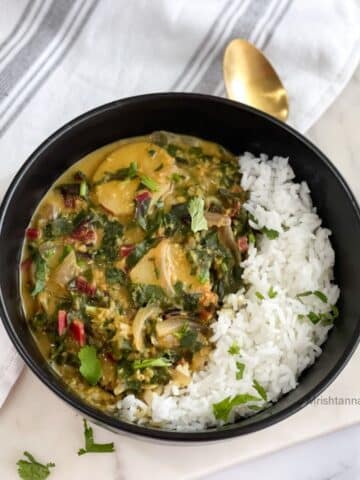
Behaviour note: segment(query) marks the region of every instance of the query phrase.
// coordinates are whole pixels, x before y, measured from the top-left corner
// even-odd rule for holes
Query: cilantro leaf
[[[268,292],[269,299],[270,297],[271,299],[276,297],[277,296],[277,292],[274,290],[272,286],[271,286]]]
[[[213,413],[216,419],[226,422],[233,408],[240,405],[245,404],[252,401],[259,401],[259,398],[249,394],[239,394],[233,397],[226,397],[221,401],[217,403],[213,404]]]
[[[327,303],[328,301],[328,299],[326,295],[322,292],[318,290],[314,290],[316,291],[307,291],[297,294],[297,298],[305,297],[308,296],[313,295],[319,298],[323,303]]]
[[[29,460],[20,459],[17,463],[19,477],[24,480],[45,480],[50,474],[50,468],[55,467],[55,464],[51,462],[44,465],[38,462],[29,452],[26,451],[22,454]]]
[[[96,348],[88,345],[81,348],[78,354],[81,363],[80,367],[80,371],[81,375],[85,378],[90,385],[96,385],[102,375],[101,363],[97,356]]]
[[[317,296],[323,303],[327,303],[328,299],[326,295],[322,292],[317,290],[313,292],[313,295]]]
[[[279,236],[279,232],[275,230],[271,229],[266,228],[268,227],[263,227],[262,232],[263,233],[267,236],[267,238],[271,240],[275,239]]]
[[[245,364],[244,364],[240,362],[236,362],[237,371],[236,375],[236,379],[239,380],[241,380],[243,377],[244,372],[245,368]]]
[[[228,353],[232,355],[236,355],[240,353],[240,348],[236,341],[234,341],[230,347],[229,346]]]
[[[204,216],[204,200],[200,197],[195,197],[190,200],[188,207],[188,210],[191,217],[191,230],[195,233],[202,230],[208,230],[208,225],[206,220]]]
[[[264,401],[267,401],[267,395],[266,391],[262,385],[255,379],[253,381],[253,387],[259,394]]]
[[[265,299],[264,295],[263,295],[258,291],[255,292],[256,297],[260,299],[260,300],[264,300]]]
[[[92,428],[88,426],[86,419],[83,420],[84,426],[85,447],[78,450],[78,456],[88,453],[110,453],[115,451],[113,442],[109,443],[99,444],[94,442],[93,432]]]
[[[133,367],[136,371],[138,369],[142,369],[154,367],[167,367],[171,366],[172,363],[167,358],[163,357],[160,357],[156,358],[152,358],[140,360],[135,360],[133,363]]]

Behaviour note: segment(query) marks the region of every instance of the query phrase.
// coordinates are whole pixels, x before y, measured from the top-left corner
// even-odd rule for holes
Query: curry
[[[242,208],[247,196],[240,186],[240,175],[236,158],[219,145],[196,138],[155,131],[152,135],[124,140],[101,148],[78,161],[55,183],[41,201],[26,232],[21,265],[21,287],[24,311],[31,330],[43,354],[68,386],[89,403],[106,411],[114,411],[119,400],[130,393],[150,404],[153,393],[161,393],[171,384],[184,387],[191,383],[192,374],[204,368],[212,349],[211,326],[226,294],[239,290],[242,282],[241,259],[245,257],[252,234],[246,211]]]

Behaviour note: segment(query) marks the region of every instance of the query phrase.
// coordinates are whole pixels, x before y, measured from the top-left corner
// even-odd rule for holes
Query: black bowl
[[[125,431],[144,436],[176,441],[212,440],[230,437],[252,432],[273,424],[295,413],[322,392],[340,372],[354,351],[360,335],[360,303],[358,298],[360,289],[360,224],[359,209],[351,192],[340,174],[328,159],[306,139],[294,130],[261,112],[240,104],[215,97],[192,94],[169,94],[148,95],[126,99],[105,105],[87,113],[70,122],[50,137],[30,156],[16,176],[6,194],[0,209],[0,314],[10,338],[28,366],[48,387],[69,404],[96,422],[115,431]],[[202,137],[220,143],[236,154],[246,151],[289,157],[297,179],[307,181],[311,189],[312,197],[325,226],[333,230],[332,243],[336,253],[336,280],[341,289],[339,305],[340,315],[325,344],[323,353],[314,365],[305,371],[297,388],[280,399],[278,403],[252,417],[222,428],[213,428],[198,432],[176,432],[139,426],[115,419],[87,405],[68,389],[43,359],[29,331],[21,308],[18,267],[25,229],[39,201],[58,176],[84,155],[115,140],[149,133],[156,130],[165,130]]]

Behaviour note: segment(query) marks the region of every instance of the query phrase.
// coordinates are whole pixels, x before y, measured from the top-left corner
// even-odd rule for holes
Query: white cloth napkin
[[[360,12],[358,0],[199,0],[116,0],[0,0],[0,193],[3,194],[11,178],[34,148],[47,136],[65,122],[88,109],[117,98],[144,93],[175,90],[224,95],[221,64],[224,48],[231,39],[241,37],[250,40],[266,53],[279,73],[290,95],[290,124],[304,132],[319,118],[349,80],[358,62],[360,53]],[[0,324],[0,407],[18,377],[22,364]]]

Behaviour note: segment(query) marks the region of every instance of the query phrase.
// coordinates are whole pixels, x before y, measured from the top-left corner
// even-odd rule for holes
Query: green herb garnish
[[[167,358],[163,357],[158,357],[160,358],[154,358],[139,360],[135,360],[133,363],[133,367],[135,370],[139,370],[147,368],[160,367],[167,367],[171,366],[172,363]]]
[[[23,454],[28,460],[21,459],[17,463],[19,477],[24,480],[45,480],[50,474],[50,468],[55,468],[55,463],[51,462],[44,465],[38,462],[29,452],[25,451]]]
[[[229,346],[228,353],[232,355],[236,355],[240,353],[240,348],[236,341],[234,341],[230,347]]]
[[[84,426],[85,447],[78,450],[78,456],[88,453],[110,453],[115,451],[113,442],[109,443],[100,444],[94,442],[93,429],[89,427],[86,420],[83,420]]]
[[[241,380],[243,377],[244,372],[245,368],[245,364],[244,364],[240,362],[236,362],[237,371],[236,374],[236,378],[237,380]]]
[[[257,291],[255,293],[256,297],[260,299],[260,300],[264,300],[265,298],[263,294],[261,292]]]
[[[268,297],[271,298],[271,299],[276,297],[277,296],[277,292],[274,290],[272,286],[271,286],[268,292]]]
[[[208,230],[207,222],[204,216],[204,200],[200,197],[196,197],[191,199],[189,203],[188,210],[191,217],[191,230],[195,233],[202,230]]]
[[[102,375],[102,370],[100,361],[97,356],[97,352],[95,347],[87,345],[81,348],[78,354],[79,359],[81,363],[80,367],[80,371],[81,375],[85,378],[90,385],[96,385],[100,379]]]
[[[267,395],[266,391],[263,386],[259,384],[259,383],[255,378],[253,381],[253,386],[255,389],[259,394],[264,401],[267,401]]]
[[[266,235],[268,239],[272,240],[278,238],[279,234],[279,232],[275,230],[271,229],[266,228],[268,227],[263,227],[262,232],[263,233]]]
[[[217,420],[223,420],[225,423],[228,419],[229,415],[234,407],[254,401],[259,401],[259,398],[249,394],[240,394],[233,397],[227,397],[221,401],[217,403],[212,405],[214,415]]]

